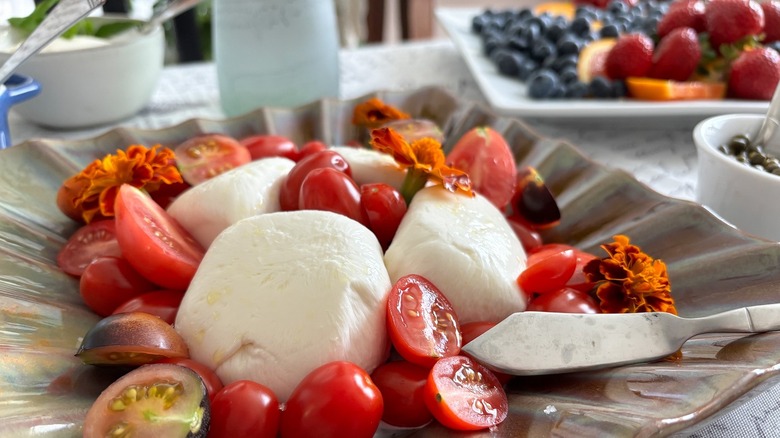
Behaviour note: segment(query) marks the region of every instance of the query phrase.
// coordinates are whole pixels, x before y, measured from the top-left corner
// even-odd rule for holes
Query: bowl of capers
[[[763,146],[752,141],[762,123],[764,116],[759,114],[730,114],[708,118],[698,123],[694,129],[693,136],[698,158],[698,177],[696,189],[696,200],[726,221],[743,231],[769,240],[780,241],[780,158],[764,150]]]

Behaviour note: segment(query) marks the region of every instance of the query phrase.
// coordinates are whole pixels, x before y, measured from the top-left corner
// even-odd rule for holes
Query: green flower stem
[[[410,166],[408,169],[400,191],[406,202],[407,206],[410,205],[412,199],[417,192],[423,188],[424,188],[428,180],[428,173]]]

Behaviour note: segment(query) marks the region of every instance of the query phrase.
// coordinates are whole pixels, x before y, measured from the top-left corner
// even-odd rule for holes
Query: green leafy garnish
[[[92,36],[100,38],[108,38],[133,28],[142,26],[143,22],[138,20],[130,20],[114,21],[102,23],[89,17],[86,17],[64,32],[61,37],[68,39],[78,35]],[[46,16],[49,11],[57,4],[59,0],[44,0],[37,5],[31,14],[26,17],[13,17],[8,19],[9,24],[20,31],[27,37],[39,26]]]

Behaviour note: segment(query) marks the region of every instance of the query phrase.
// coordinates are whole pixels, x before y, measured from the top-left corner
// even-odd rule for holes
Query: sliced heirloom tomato
[[[163,290],[156,290],[141,294],[123,303],[112,312],[113,314],[135,312],[144,312],[158,317],[173,326],[184,293],[179,291]]]
[[[376,368],[371,375],[372,380],[379,389],[382,395],[384,406],[382,420],[387,424],[398,427],[420,427],[430,422],[433,418],[425,403],[425,387],[430,369],[403,360],[385,363]]]
[[[126,184],[120,188],[115,207],[117,238],[122,254],[133,267],[146,278],[158,285],[175,290],[186,290],[204,254],[204,249],[180,224],[150,198],[138,189]]]
[[[361,197],[360,190],[354,181],[344,173],[331,167],[311,170],[301,183],[299,198],[299,210],[315,210],[328,211],[340,214],[356,221],[368,227],[368,220],[361,206]]]
[[[205,438],[209,428],[210,415],[209,403],[203,383],[196,373],[185,367],[168,364],[154,364],[140,367],[128,373],[109,386],[95,401],[89,410],[84,421],[83,438],[128,437]]]
[[[447,298],[427,279],[418,275],[412,274],[400,278],[393,286],[388,296],[387,307],[387,323],[390,340],[398,353],[408,361],[429,368],[440,358],[457,355],[461,347],[461,335],[457,315]]]
[[[536,311],[566,313],[601,313],[599,306],[593,298],[586,293],[569,287],[565,287],[558,290],[540,295],[531,300],[526,309],[528,311]]]
[[[452,166],[468,173],[473,189],[488,199],[501,210],[508,204],[514,193],[517,172],[515,160],[509,145],[500,133],[486,126],[473,128],[457,141],[452,150],[447,154],[446,161]]]
[[[116,228],[114,219],[95,221],[76,230],[59,252],[56,259],[58,266],[65,272],[74,276],[80,276],[89,263],[98,257],[103,256],[121,257],[121,251],[116,236]]]
[[[246,147],[250,154],[252,160],[256,160],[269,157],[283,157],[293,160],[297,160],[299,152],[297,146],[289,139],[283,136],[266,134],[260,134],[242,138],[239,142]]]
[[[369,227],[378,239],[383,249],[388,248],[407,210],[407,205],[402,195],[393,187],[384,183],[363,184],[360,189],[361,193],[361,206],[368,220]]]
[[[89,308],[97,314],[104,317],[113,313],[116,308],[128,301],[156,288],[153,284],[135,270],[125,259],[118,257],[98,257],[87,266],[80,279],[79,286],[80,295]]]
[[[492,427],[503,422],[508,414],[508,402],[506,394],[501,384],[491,371],[466,356],[452,356],[438,360],[431,370],[426,385],[426,404],[436,420],[446,427],[457,430],[477,430]]]
[[[224,387],[213,399],[211,405],[211,421],[208,438],[233,438],[242,437],[265,438],[275,438],[278,432],[280,415],[279,402],[272,390],[256,382],[247,380],[238,380]]]
[[[202,134],[191,138],[178,145],[174,150],[178,167],[185,181],[192,185],[196,185],[206,180],[251,161],[250,151],[235,139],[226,135],[218,134]]]
[[[279,192],[280,209],[283,211],[293,211],[299,208],[300,189],[304,180],[312,170],[324,168],[331,168],[342,172],[351,177],[351,170],[348,164],[341,155],[334,151],[330,150],[323,150],[308,156],[300,160],[296,164],[290,171],[282,183]]]
[[[321,438],[373,438],[381,419],[383,410],[383,401],[381,393],[369,376],[363,369],[350,362],[338,361],[325,364],[309,373],[296,387],[285,404],[285,409],[282,413],[280,425],[280,438],[314,437]]]

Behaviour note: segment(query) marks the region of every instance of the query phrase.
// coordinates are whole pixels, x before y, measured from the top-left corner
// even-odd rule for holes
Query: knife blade
[[[755,333],[780,329],[780,304],[770,304],[735,309],[709,316],[694,318],[685,318],[662,312],[619,314],[575,314],[540,312],[521,312],[513,314],[463,347],[462,350],[493,370],[514,375],[539,375],[582,371],[657,360],[676,352],[687,340],[698,334],[738,332]]]

